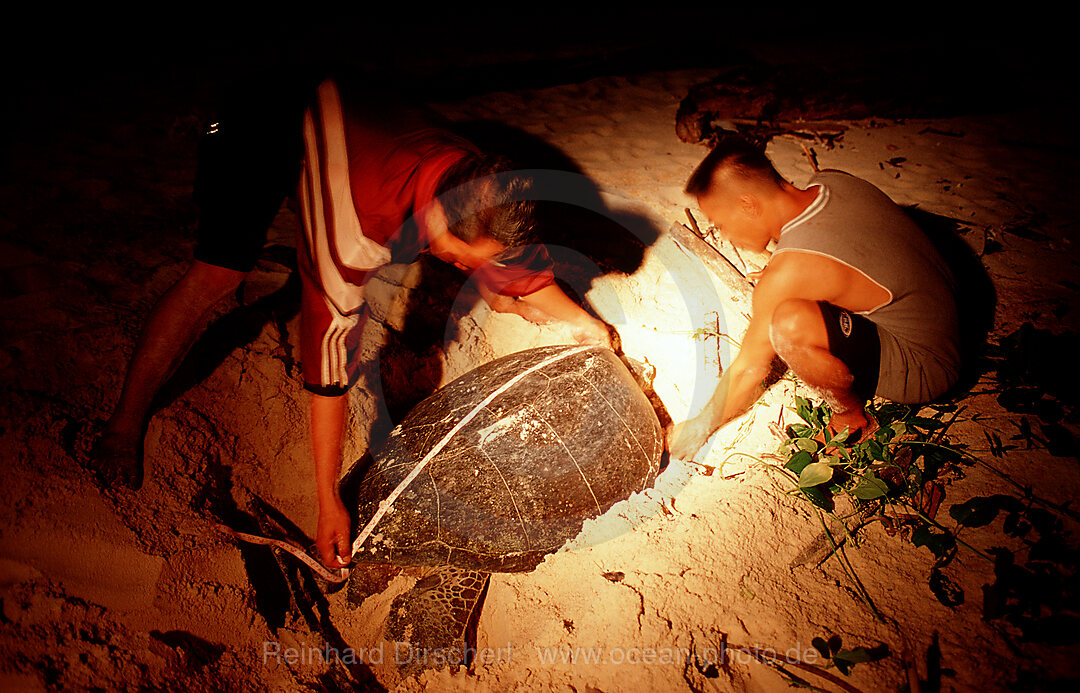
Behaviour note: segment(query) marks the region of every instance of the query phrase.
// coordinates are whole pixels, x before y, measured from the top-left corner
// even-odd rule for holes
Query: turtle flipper
[[[398,597],[393,603],[385,628],[385,638],[395,644],[395,661],[403,677],[409,677],[427,669],[437,669],[448,665],[469,664],[476,647],[476,626],[491,573],[446,566],[437,568],[423,578],[408,592]]]
[[[400,567],[384,564],[360,564],[354,564],[350,570],[346,604],[351,608],[358,608],[367,598],[385,591],[392,579],[401,572]]]

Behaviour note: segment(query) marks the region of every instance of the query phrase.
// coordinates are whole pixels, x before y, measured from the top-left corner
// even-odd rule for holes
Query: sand
[[[929,591],[931,553],[872,525],[846,556],[885,620],[876,619],[837,560],[805,559],[822,528],[812,508],[778,489],[761,460],[778,445],[774,427],[794,421],[793,396],[811,394],[795,380],[780,381],[749,414],[717,433],[700,463],[672,461],[650,489],[616,505],[531,573],[493,576],[479,625],[473,669],[441,666],[402,681],[380,630],[391,601],[418,578],[407,571],[357,609],[347,603],[346,592],[317,590],[290,562],[263,549],[242,549],[214,526],[263,500],[312,537],[317,510],[307,451],[305,400],[298,376],[295,303],[275,298],[290,273],[280,254],[266,256],[171,388],[146,437],[147,479],[141,491],[101,490],[82,466],[97,427],[112,408],[143,317],[189,262],[196,211],[190,198],[198,110],[177,95],[159,95],[136,111],[105,99],[43,149],[32,139],[12,143],[2,194],[0,257],[0,362],[4,501],[0,509],[0,687],[4,690],[309,690],[496,691],[781,690],[789,684],[775,669],[734,649],[720,667],[720,645],[767,648],[809,663],[822,663],[810,640],[840,634],[846,647],[887,645],[891,655],[839,676],[861,691],[898,690],[913,674],[949,690],[1006,690],[1016,684],[1080,678],[1076,644],[1024,643],[1012,625],[981,617],[981,586],[993,580],[993,566],[963,550],[946,572],[966,590],[966,603],[946,608]],[[1075,141],[1051,111],[1021,102],[986,113],[930,120],[853,120],[836,146],[779,135],[768,148],[780,171],[799,186],[812,174],[803,146],[813,146],[819,165],[866,177],[900,203],[957,221],[959,236],[980,258],[998,296],[990,342],[996,343],[1028,321],[1059,334],[1076,330]],[[599,190],[592,211],[634,218],[658,232],[699,213],[681,187],[706,150],[675,138],[674,114],[689,87],[715,75],[708,69],[610,75],[563,86],[497,92],[431,104],[454,121],[495,121],[558,150]],[[750,307],[669,237],[660,235],[631,275],[608,274],[578,288],[595,311],[619,329],[627,355],[656,367],[656,389],[676,421],[700,410],[745,329]],[[567,330],[490,312],[465,290],[452,308],[439,351],[387,365],[386,380],[404,386],[416,372],[442,383],[500,354],[570,340]],[[1018,443],[1001,459],[990,456],[987,431],[1010,441],[1023,418],[998,404],[993,378],[985,374],[968,395],[949,437],[990,460],[1042,498],[1065,503],[1080,489],[1077,459]],[[947,489],[945,507],[977,495],[1016,492],[988,469],[973,465]],[[346,460],[355,460],[365,448],[377,399],[355,391]],[[274,222],[270,243],[291,247],[298,220],[286,207]],[[989,529],[966,537],[984,551],[1001,538]],[[826,691],[838,684],[791,668]],[[719,326],[724,337],[694,335]],[[768,257],[745,257],[752,267]]]

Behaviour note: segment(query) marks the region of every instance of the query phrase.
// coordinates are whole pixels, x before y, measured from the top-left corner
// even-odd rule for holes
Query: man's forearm
[[[522,296],[521,300],[558,320],[581,326],[587,325],[599,321],[568,297],[557,284],[553,283],[535,292]]]
[[[528,305],[552,317],[569,325],[576,340],[583,344],[596,344],[614,350],[618,350],[618,338],[606,323],[590,314],[582,307],[568,297],[557,284],[552,283],[546,287],[520,298]]]
[[[342,439],[347,405],[347,396],[326,396],[310,394],[310,425],[318,499],[322,508],[337,495],[337,484],[341,466]]]
[[[730,421],[746,411],[761,397],[765,390],[764,382],[769,373],[758,369],[738,370],[730,369],[723,374],[715,392],[700,415],[706,418],[710,432],[714,432]]]

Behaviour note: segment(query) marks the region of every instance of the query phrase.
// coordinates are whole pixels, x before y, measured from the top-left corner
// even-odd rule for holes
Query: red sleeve
[[[319,286],[307,271],[302,271],[300,352],[304,386],[308,391],[325,396],[336,396],[344,394],[358,381],[360,373],[359,352],[363,330],[367,315],[366,306],[356,315],[342,316],[324,296]]]
[[[453,166],[466,156],[466,152],[459,150],[450,150],[444,153],[429,157],[422,162],[417,171],[414,191],[413,212],[417,213],[435,200],[438,187],[442,179]],[[427,229],[422,229],[422,233],[426,234]]]

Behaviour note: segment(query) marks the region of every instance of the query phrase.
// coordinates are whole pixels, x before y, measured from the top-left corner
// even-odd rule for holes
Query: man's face
[[[741,249],[757,251],[764,251],[771,237],[762,220],[760,209],[755,203],[755,199],[746,194],[709,192],[698,198],[698,206],[724,239]]]

